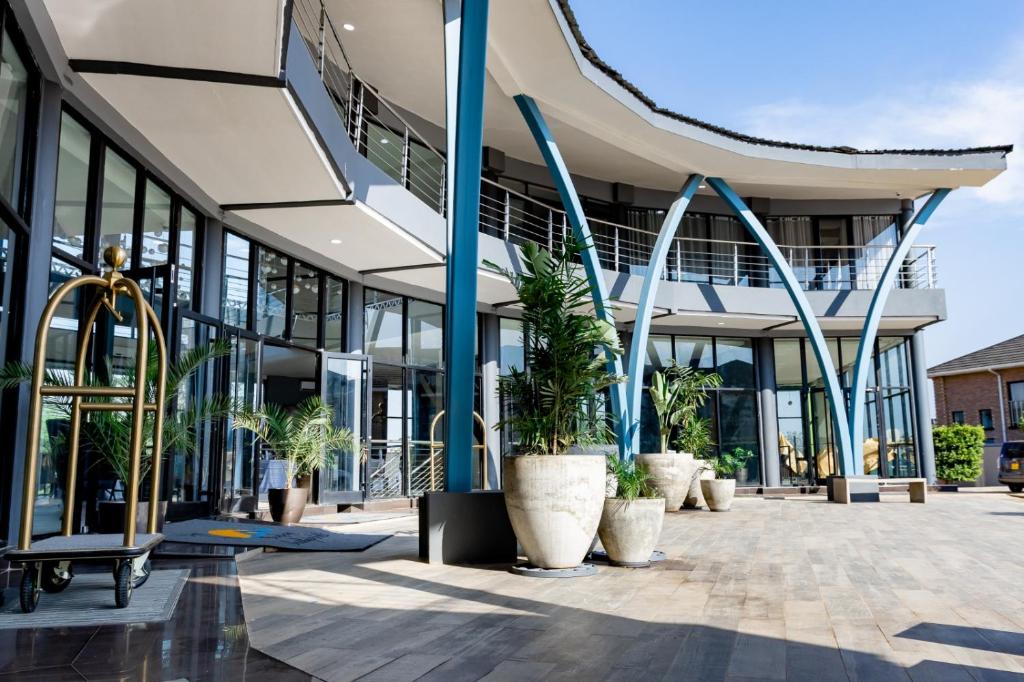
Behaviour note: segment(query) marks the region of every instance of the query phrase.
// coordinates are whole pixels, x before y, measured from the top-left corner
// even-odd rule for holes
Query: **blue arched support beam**
[[[666,259],[681,220],[693,196],[703,179],[701,175],[694,174],[688,178],[665,216],[650,258],[641,289],[627,363],[627,389],[629,422],[628,457],[638,454],[640,446],[640,432],[639,428],[642,398],[644,364],[646,357],[646,347],[658,289],[665,267]]]
[[[795,307],[806,332],[823,377],[836,437],[836,445],[840,452],[839,464],[844,475],[854,475],[859,471],[854,464],[853,453],[848,421],[845,417],[845,400],[838,380],[837,373],[820,326],[807,298],[790,266],[760,221],[725,181],[720,178],[707,178],[707,182],[731,208],[753,237],[775,268]]]
[[[521,94],[514,98],[528,126],[543,157],[557,189],[575,237],[584,247],[581,255],[585,271],[591,288],[595,313],[598,318],[614,326],[614,318],[608,302],[608,291],[590,229],[569,172],[552,134],[535,101],[528,96]],[[620,383],[611,386],[611,410],[613,415],[620,456],[626,456],[629,416],[626,411],[627,405],[625,386]],[[608,371],[617,375],[624,374],[620,355],[609,352],[607,356]]]
[[[478,236],[482,153],[486,46],[487,42],[488,0],[462,0],[459,38],[457,83],[446,82],[449,103],[455,88],[455,121],[448,120],[449,129],[454,126],[454,160],[453,180],[448,189],[451,193],[449,221],[449,251],[447,263],[445,333],[445,370],[444,387],[446,403],[444,439],[446,489],[450,492],[469,492],[472,488],[473,433],[474,425],[475,350],[477,311]]]
[[[873,371],[872,354],[885,304],[912,245],[930,217],[949,193],[950,189],[936,189],[904,230],[897,247],[888,261],[873,294],[865,320],[856,357],[848,419],[854,454],[854,460],[857,473],[863,473],[863,441],[865,404],[868,377]],[[919,401],[925,397],[919,396]]]

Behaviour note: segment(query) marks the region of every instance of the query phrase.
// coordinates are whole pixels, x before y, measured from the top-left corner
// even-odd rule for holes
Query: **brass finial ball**
[[[104,262],[114,270],[119,270],[126,261],[127,259],[127,252],[121,246],[108,246],[103,253]]]

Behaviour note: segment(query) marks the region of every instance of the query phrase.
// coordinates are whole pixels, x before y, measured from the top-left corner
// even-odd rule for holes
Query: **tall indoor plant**
[[[649,392],[658,420],[661,452],[655,453],[641,453],[636,456],[638,464],[649,472],[656,487],[665,498],[666,511],[677,511],[685,500],[697,468],[693,452],[672,453],[668,451],[668,445],[673,432],[684,422],[693,422],[706,400],[709,391],[721,385],[723,379],[716,373],[705,373],[672,362],[663,372],[658,371],[653,374]]]
[[[497,426],[510,428],[517,453],[506,459],[504,471],[505,499],[513,529],[531,564],[546,569],[578,567],[588,551],[600,521],[605,495],[605,459],[603,455],[568,454],[572,447],[602,439],[608,426],[594,416],[592,407],[600,401],[600,392],[623,378],[607,372],[605,353],[622,353],[615,328],[588,313],[593,298],[588,283],[579,273],[578,259],[581,246],[568,242],[561,253],[553,254],[529,241],[522,248],[522,273],[487,265],[510,279],[523,306],[524,370],[513,369],[499,380],[499,393],[509,408],[509,417]]]
[[[258,410],[244,409],[234,413],[233,428],[251,431],[277,458],[285,463],[285,484],[283,488],[272,488],[267,492],[272,519],[276,522],[289,524],[301,521],[309,489],[292,485],[293,479],[306,477],[333,464],[336,450],[351,451],[353,438],[351,430],[334,426],[332,409],[318,396],[313,396],[301,402],[291,411],[279,405],[268,403]]]

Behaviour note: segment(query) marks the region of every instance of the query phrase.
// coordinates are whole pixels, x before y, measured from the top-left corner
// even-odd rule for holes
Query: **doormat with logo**
[[[362,551],[390,537],[384,534],[364,534],[333,532],[311,527],[278,525],[270,523],[216,520],[212,519],[194,519],[165,524],[163,530],[167,542],[200,544],[271,547],[279,549],[297,551],[322,551],[345,552]]]

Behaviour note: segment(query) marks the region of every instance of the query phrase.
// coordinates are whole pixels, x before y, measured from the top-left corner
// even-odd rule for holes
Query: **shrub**
[[[954,424],[952,425],[935,427],[933,431],[933,440],[935,452],[936,475],[939,480],[950,482],[975,480],[981,473],[985,437],[983,428],[975,425]]]

